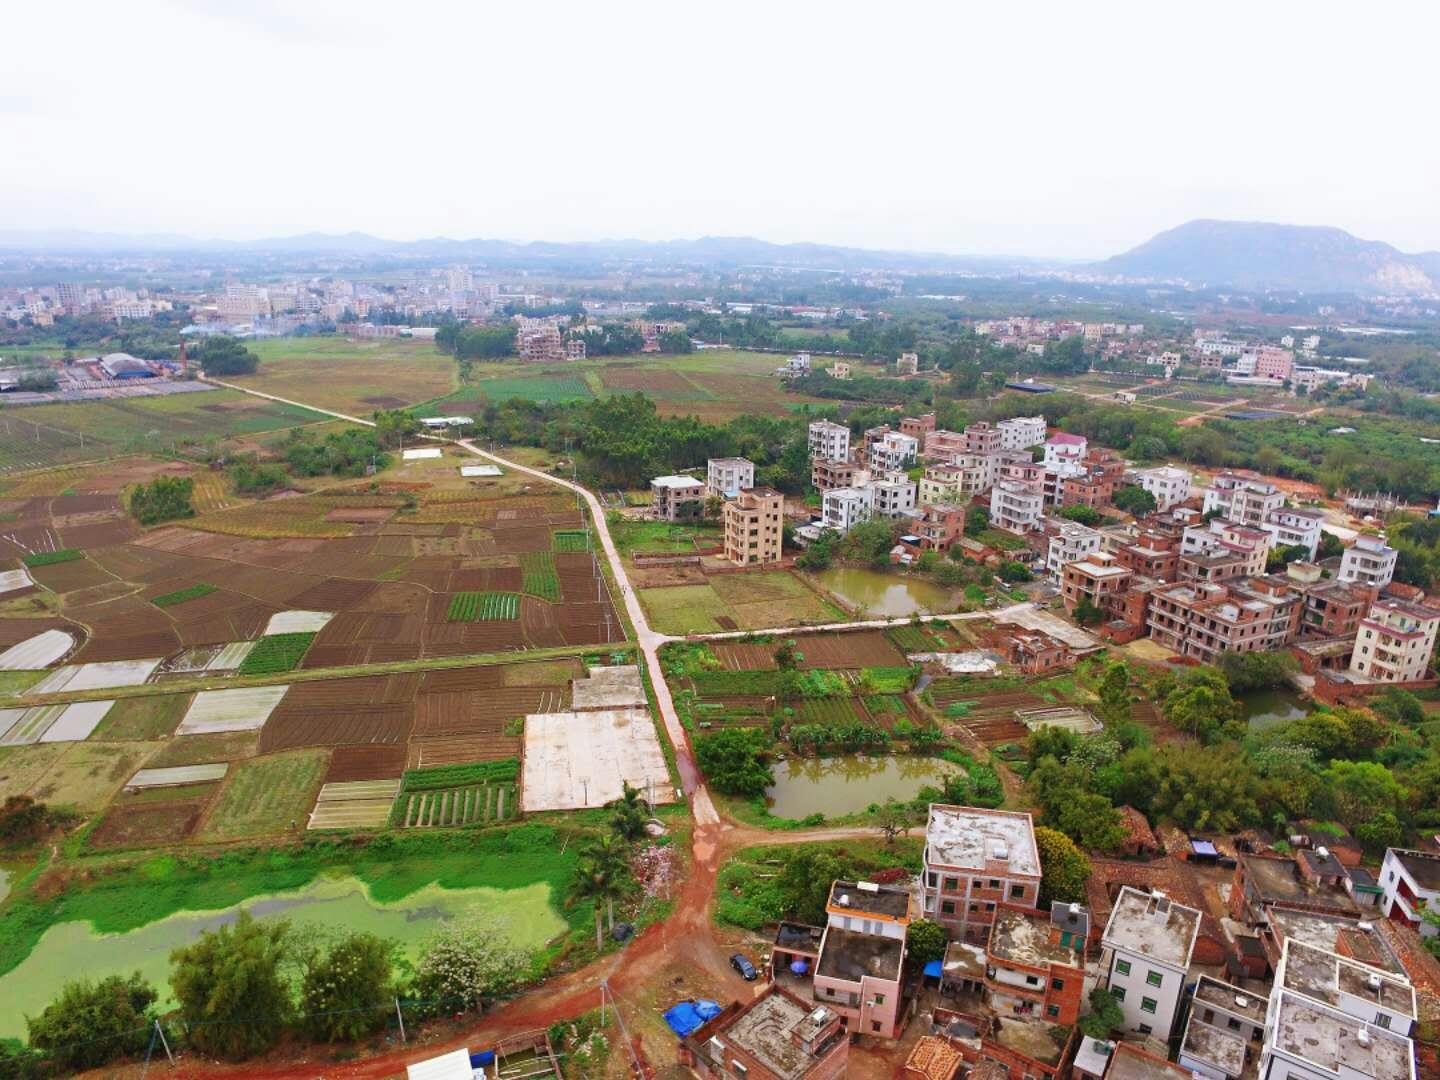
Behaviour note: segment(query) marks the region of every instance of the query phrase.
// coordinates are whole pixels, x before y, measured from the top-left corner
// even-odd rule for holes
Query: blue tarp
[[[924,976],[938,978],[942,976],[942,961],[938,960],[932,960],[925,965],[923,972]]]
[[[1213,842],[1201,839],[1191,839],[1192,851],[1197,855],[1204,857],[1214,857],[1218,856],[1218,852]]]
[[[808,971],[808,963],[805,959],[801,958],[791,962],[790,969],[795,975],[805,975]]]
[[[666,1024],[680,1037],[686,1037],[722,1011],[719,1003],[709,1000],[683,1001],[673,1006],[663,1014]]]
[[[470,1055],[470,1063],[472,1068],[483,1068],[492,1064],[495,1059],[495,1050],[485,1050]]]

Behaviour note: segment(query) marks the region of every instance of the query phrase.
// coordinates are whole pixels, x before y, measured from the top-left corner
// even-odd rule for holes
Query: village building
[[[1342,554],[1338,578],[1343,581],[1382,589],[1392,581],[1399,551],[1387,545],[1383,537],[1361,534]]]
[[[1165,895],[1147,894],[1127,886],[1122,888],[1113,906],[1102,939],[1102,965],[1106,973],[1106,986],[1119,1000],[1126,1030],[1167,1042],[1174,1030],[1201,918],[1201,911],[1173,901]]]
[[[706,493],[706,485],[696,478],[678,475],[655,477],[651,482],[652,504],[653,515],[659,520],[675,523],[696,520],[703,516]]]
[[[1422,937],[1433,938],[1440,932],[1440,928],[1423,920],[1421,914],[1425,909],[1440,910],[1440,853],[1411,849],[1389,848],[1380,867],[1379,884],[1383,891],[1381,910],[1385,917],[1401,921],[1419,931]]]
[[[923,883],[924,917],[940,922],[962,941],[982,942],[987,939],[999,904],[1033,909],[1038,902],[1040,871],[1032,818],[1030,814],[936,804],[930,806],[925,838]]]
[[[738,496],[726,502],[723,509],[725,558],[739,565],[758,565],[779,561],[782,556],[782,536],[784,509],[784,495],[770,488],[753,488],[740,491]]]
[[[1440,623],[1440,610],[1404,601],[1384,599],[1372,603],[1358,630],[1349,669],[1352,674],[1374,682],[1411,682],[1426,678]]]
[[[706,484],[709,494],[725,498],[734,498],[739,492],[755,487],[755,465],[745,458],[708,459]]]
[[[680,1041],[680,1062],[705,1080],[839,1080],[847,1071],[849,1040],[838,1011],[806,1001],[779,986],[772,985],[747,1003],[734,1003]]]

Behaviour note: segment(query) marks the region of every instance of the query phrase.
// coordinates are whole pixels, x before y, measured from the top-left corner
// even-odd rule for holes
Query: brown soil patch
[[[371,405],[381,409],[395,409],[405,407],[409,402],[396,397],[385,395],[361,398],[362,403]]]
[[[400,744],[372,744],[368,745],[339,745],[332,754],[329,767],[324,778],[325,783],[397,778],[401,775],[406,765],[407,747]]]
[[[120,803],[112,806],[87,839],[87,847],[104,850],[160,846],[181,842],[190,836],[208,803],[208,799],[176,801]]]
[[[797,650],[804,656],[800,666],[806,669],[845,669],[878,666],[905,666],[906,660],[881,630],[868,630],[845,634],[803,635],[796,637]]]
[[[102,567],[87,559],[31,568],[29,573],[36,582],[57,593],[68,593],[76,590],[92,588],[114,580]]]
[[[362,603],[374,592],[376,587],[373,582],[332,577],[293,596],[290,602],[299,609],[337,612],[353,608]]]
[[[342,710],[330,708],[276,710],[261,729],[260,750],[262,754],[301,747],[318,747],[351,744],[404,744],[409,736],[413,707],[409,705],[374,704],[370,705],[348,705]]]
[[[520,736],[485,735],[463,735],[413,739],[409,744],[407,767],[414,768],[520,757],[524,741]]]
[[[324,520],[335,522],[345,522],[359,524],[377,524],[385,522],[394,514],[393,510],[386,508],[341,507],[330,511],[324,515]]]
[[[123,543],[135,537],[139,531],[138,527],[127,519],[108,522],[61,528],[63,546],[88,550],[93,548],[104,547]]]
[[[777,667],[774,657],[775,644],[729,643],[713,643],[712,651],[726,669],[738,671],[773,670]],[[796,648],[808,657],[808,649],[800,649]]]

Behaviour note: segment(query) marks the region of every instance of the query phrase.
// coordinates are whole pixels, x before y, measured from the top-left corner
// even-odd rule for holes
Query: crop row
[[[273,674],[290,671],[298,665],[316,636],[316,632],[297,632],[271,635],[261,638],[241,663],[237,673],[242,676]]]

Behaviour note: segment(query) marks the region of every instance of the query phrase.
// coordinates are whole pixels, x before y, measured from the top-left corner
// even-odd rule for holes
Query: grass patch
[[[880,840],[849,839],[842,842],[762,846],[740,850],[720,867],[714,916],[718,923],[758,931],[767,924],[789,917],[774,882],[784,862],[793,853],[823,852],[834,857],[841,865],[839,876],[852,880],[874,880],[888,870],[920,871],[923,842],[918,836],[905,836],[888,845]]]
[[[313,801],[328,761],[328,751],[307,749],[281,753],[245,760],[232,767],[229,779],[200,834],[205,840],[228,840],[281,833],[294,823],[297,829],[301,827]]]
[[[107,713],[90,737],[90,741],[146,741],[170,736],[179,725],[190,699],[188,693],[121,698]]]
[[[20,695],[51,672],[43,670],[17,670],[13,671],[0,671],[0,697]]]
[[[481,593],[473,591],[459,592],[452,596],[447,613],[447,620],[451,622],[467,622],[475,620],[479,609]]]
[[[271,635],[261,638],[242,663],[237,672],[239,676],[273,674],[291,671],[298,665],[316,636],[316,631],[301,632]]]
[[[62,549],[56,551],[32,553],[24,556],[22,560],[27,567],[40,567],[64,563],[81,559],[84,553],[77,549]]]
[[[190,600],[197,599],[217,591],[217,587],[206,583],[200,583],[189,587],[156,597],[150,602],[159,607],[167,607],[182,604]]]
[[[402,781],[402,791],[430,790],[467,784],[489,782],[513,782],[519,777],[519,761],[513,757],[494,761],[436,766],[406,771]]]
[[[522,588],[525,593],[551,602],[559,602],[561,596],[559,579],[555,570],[553,557],[550,552],[529,552],[520,554],[522,573]]]

